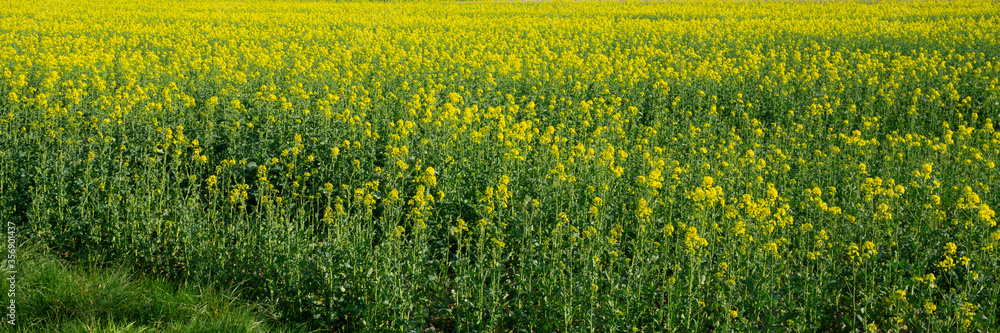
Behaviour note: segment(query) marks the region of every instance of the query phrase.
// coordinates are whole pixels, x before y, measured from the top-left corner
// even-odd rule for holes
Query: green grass
[[[209,287],[168,281],[160,278],[141,277],[127,269],[67,263],[44,246],[30,245],[21,249],[21,270],[17,276],[21,279],[17,301],[17,332],[266,332],[295,330],[276,326],[266,315],[268,307],[237,300],[232,290],[219,291]],[[5,294],[4,303],[9,302]]]

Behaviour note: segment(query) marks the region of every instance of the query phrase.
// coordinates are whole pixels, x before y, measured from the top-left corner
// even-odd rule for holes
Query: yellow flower
[[[778,247],[777,243],[773,242],[769,242],[764,245],[764,248],[765,252],[769,253],[778,258],[782,258],[779,252],[778,251]]]
[[[424,173],[426,178],[427,185],[432,186],[436,186],[437,182],[437,179],[435,174],[435,170],[434,168],[430,166],[426,168]]]
[[[686,247],[689,254],[697,254],[698,250],[708,245],[707,240],[698,236],[698,232],[696,228],[692,226],[686,229],[685,242]]]
[[[957,252],[957,248],[956,244],[952,242],[949,242],[944,245],[946,255],[953,255]]]
[[[894,297],[898,300],[902,301],[906,301],[906,296],[907,294],[905,290],[895,290],[893,294]]]
[[[944,260],[940,261],[937,266],[941,268],[945,271],[947,271],[951,268],[955,266],[955,263],[953,259],[949,256],[945,256]]]

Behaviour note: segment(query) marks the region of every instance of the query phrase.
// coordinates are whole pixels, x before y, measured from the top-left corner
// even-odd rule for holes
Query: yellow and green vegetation
[[[728,1],[331,3],[327,2],[87,1],[5,1],[0,8],[0,218],[17,224],[19,237],[45,243],[73,261],[130,263],[146,275],[239,288],[243,299],[273,304],[281,320],[341,331],[880,331],[990,331],[1000,325],[1000,236],[995,209],[1000,203],[1000,130],[1000,3],[995,1],[761,2]]]

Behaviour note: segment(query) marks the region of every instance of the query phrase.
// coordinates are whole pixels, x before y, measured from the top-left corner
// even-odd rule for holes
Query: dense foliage
[[[203,2],[147,1],[7,1],[0,8],[0,219],[17,223],[20,237],[44,241],[74,260],[127,262],[150,274],[240,286],[248,299],[276,302],[286,319],[346,330],[569,331],[839,330],[988,331],[1000,324],[998,203],[1000,136],[994,125],[1000,113],[1000,6],[996,1],[900,2],[465,2],[451,3]]]

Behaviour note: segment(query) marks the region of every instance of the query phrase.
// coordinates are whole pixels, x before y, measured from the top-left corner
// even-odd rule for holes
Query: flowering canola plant
[[[0,9],[0,219],[17,224],[20,237],[46,243],[73,260],[128,261],[147,274],[240,287],[243,297],[274,302],[282,319],[337,330],[396,331],[433,329],[503,331],[743,331],[769,327],[782,330],[988,331],[1000,324],[998,197],[1000,146],[1000,5],[994,1],[781,2],[691,1],[653,2],[467,2],[397,3],[117,1],[7,1]]]

